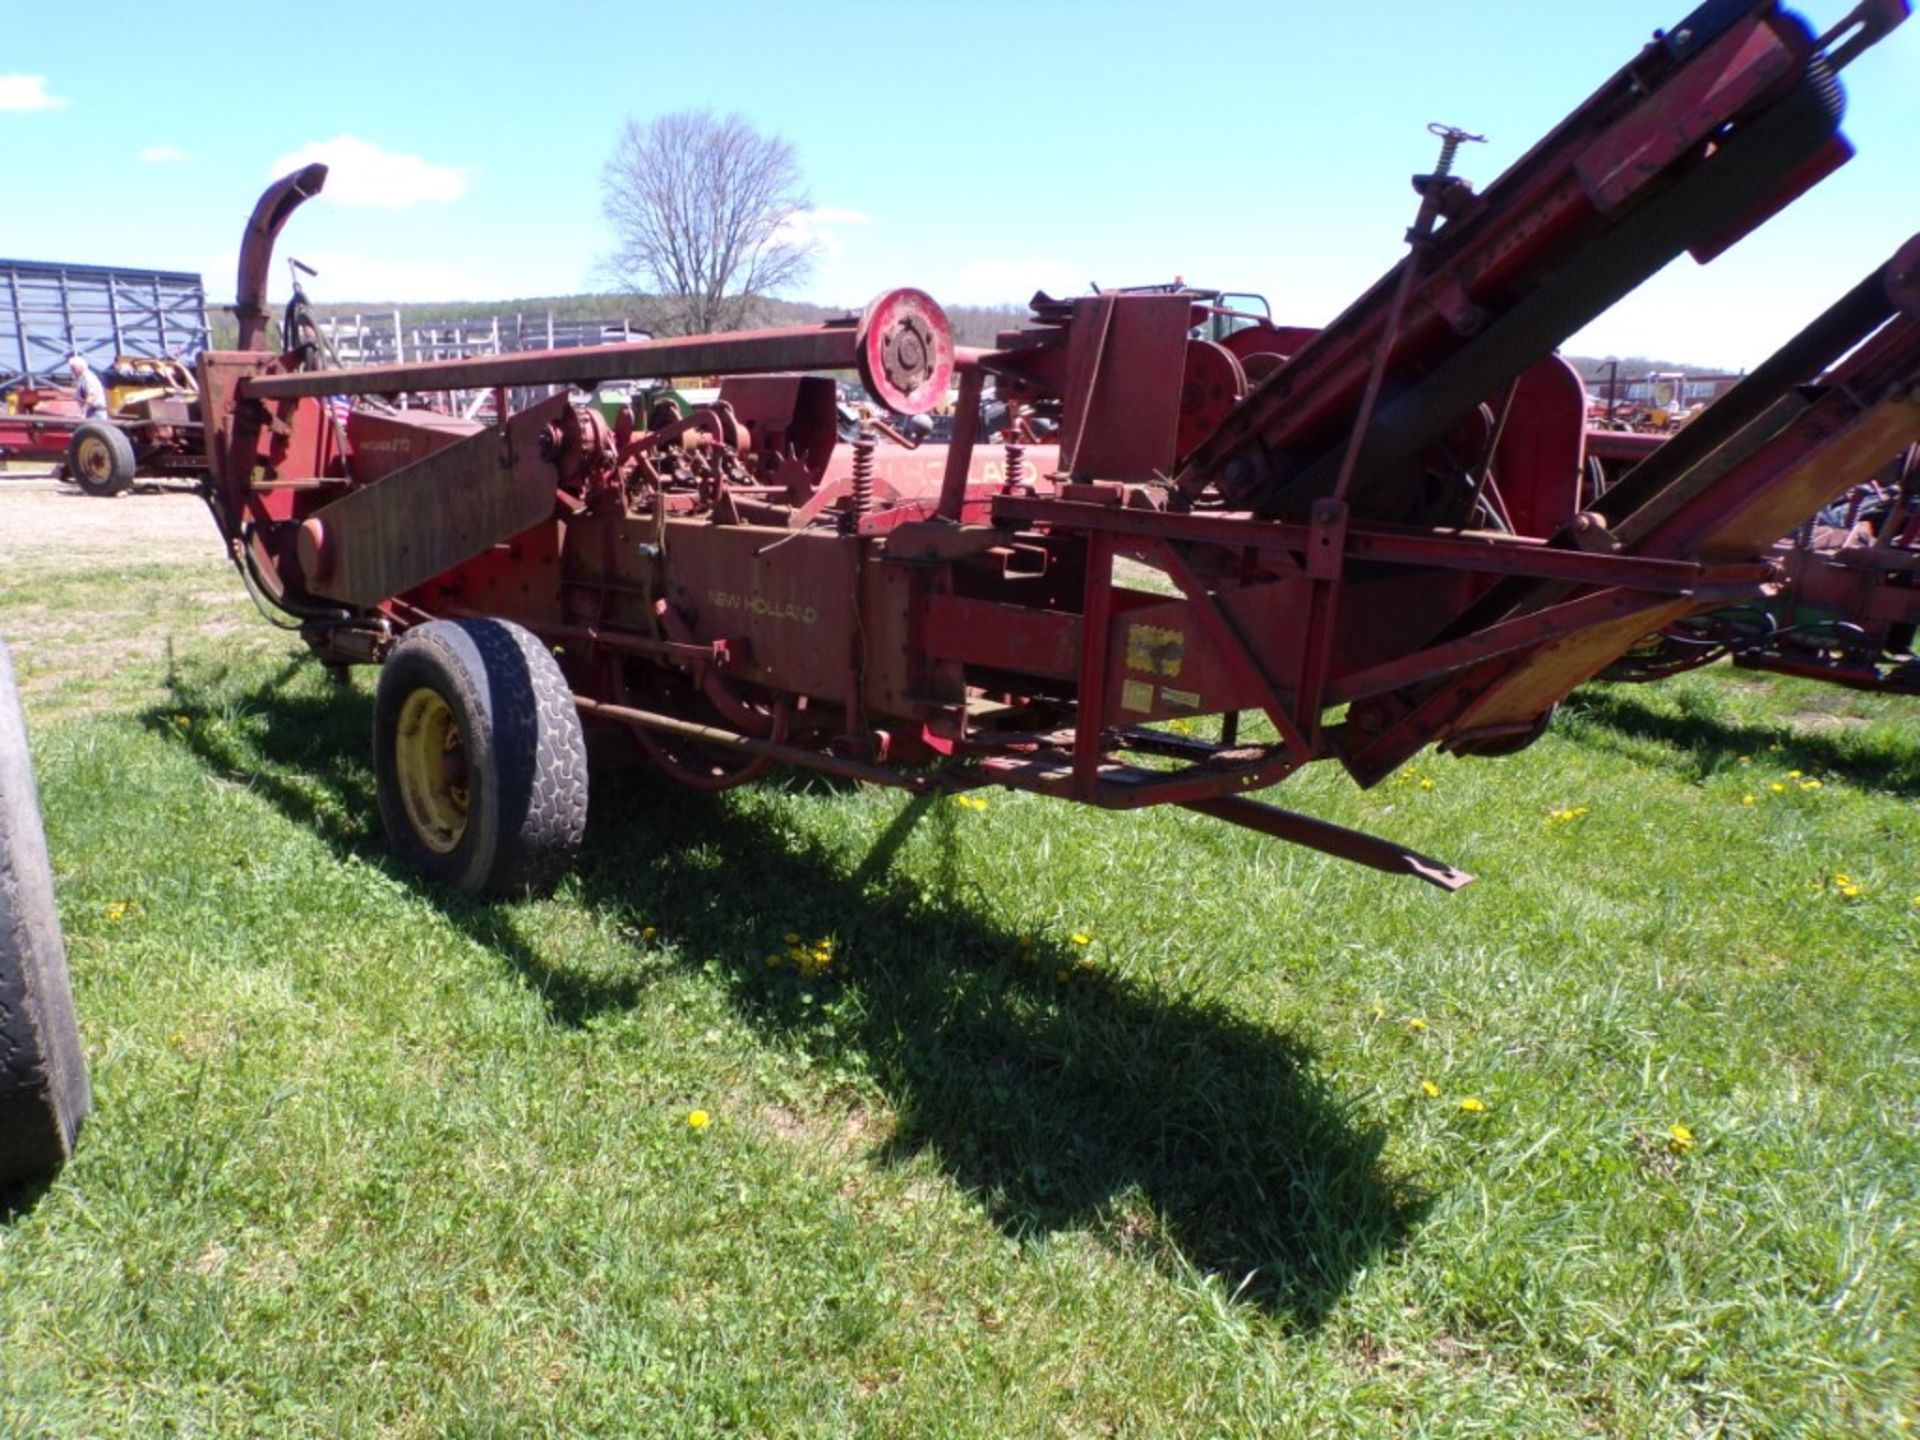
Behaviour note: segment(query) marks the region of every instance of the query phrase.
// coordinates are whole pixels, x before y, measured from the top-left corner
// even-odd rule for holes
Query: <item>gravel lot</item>
[[[218,560],[222,553],[217,532],[203,502],[190,490],[143,488],[114,499],[89,498],[76,488],[46,477],[0,474],[0,567],[10,559],[47,558],[54,554],[97,556],[116,555],[132,560],[172,563]]]

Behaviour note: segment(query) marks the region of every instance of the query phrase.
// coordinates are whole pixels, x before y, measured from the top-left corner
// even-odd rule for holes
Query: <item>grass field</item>
[[[1535,747],[1507,761],[1431,760],[1364,794],[1326,766],[1285,786],[1283,802],[1392,835],[1482,876],[1452,897],[1174,813],[1119,817],[988,791],[985,809],[792,779],[708,799],[632,774],[596,786],[587,863],[548,901],[477,907],[422,888],[386,861],[370,791],[370,676],[338,689],[260,621],[216,563],[81,570],[44,556],[8,567],[0,607],[25,691],[97,1107],[69,1170],[0,1217],[0,1436],[584,1436],[1909,1435],[1920,1422],[1920,730],[1911,705],[1714,669],[1656,688],[1584,691]]]

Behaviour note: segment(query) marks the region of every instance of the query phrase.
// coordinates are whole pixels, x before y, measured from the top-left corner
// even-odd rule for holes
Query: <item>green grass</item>
[[[1334,820],[1381,830],[1483,877],[1455,897],[1277,845],[1187,814],[1106,815],[992,791],[985,811],[797,779],[707,799],[635,774],[596,784],[588,860],[552,900],[479,907],[424,889],[388,863],[372,813],[369,680],[335,688],[209,567],[9,576],[0,621],[20,663],[97,1105],[72,1166],[0,1221],[0,1436],[1047,1435],[1907,1435],[1920,1415],[1919,735],[1908,704],[1716,670],[1657,687],[1584,692],[1536,747],[1509,761],[1432,760],[1366,794],[1322,766],[1275,797]],[[832,941],[842,972],[806,980],[784,961],[788,934]],[[129,655],[116,667],[64,646],[93,623]]]

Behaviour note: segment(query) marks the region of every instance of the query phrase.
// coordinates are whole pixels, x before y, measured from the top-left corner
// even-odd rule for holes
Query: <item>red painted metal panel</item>
[[[1170,472],[1175,459],[1191,302],[1178,295],[1105,294],[1076,301],[1069,354],[1068,401],[1062,417],[1062,467],[1073,476],[1113,480],[1144,480]]]

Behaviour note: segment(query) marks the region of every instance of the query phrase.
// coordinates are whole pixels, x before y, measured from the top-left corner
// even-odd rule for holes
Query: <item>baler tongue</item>
[[[1906,0],[1869,0],[1824,38],[1773,2],[1730,4],[1717,0],[1664,33],[1479,196],[1446,170],[1414,179],[1422,200],[1406,259],[1252,392],[1187,462],[1180,485],[1193,498],[1211,483],[1231,505],[1268,517],[1304,518],[1314,500],[1339,490],[1357,518],[1424,520],[1408,469],[1462,416],[1684,251],[1707,260],[1850,158],[1851,149],[1837,131],[1844,103],[1834,72],[1906,18]]]

